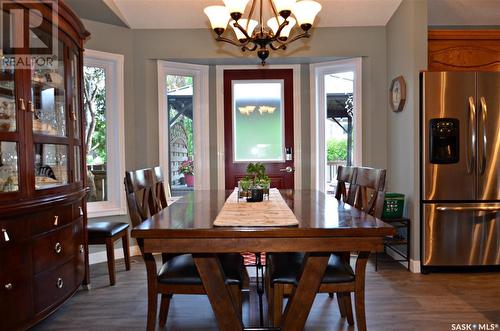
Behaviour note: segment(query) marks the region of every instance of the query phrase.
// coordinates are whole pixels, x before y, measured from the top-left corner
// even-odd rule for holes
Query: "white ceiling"
[[[106,4],[132,29],[158,29],[205,28],[209,27],[209,22],[203,11],[206,6],[223,4],[223,0],[105,0]],[[384,26],[400,4],[401,0],[319,0],[323,7],[317,18],[316,25],[322,27],[363,26]],[[246,10],[249,11],[250,4]],[[264,0],[265,4],[269,0]]]
[[[428,8],[428,22],[430,26],[446,25],[450,26],[471,25],[500,25],[500,0],[430,0]]]

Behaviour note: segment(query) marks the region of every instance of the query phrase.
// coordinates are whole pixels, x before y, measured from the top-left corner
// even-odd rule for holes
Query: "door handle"
[[[479,168],[478,170],[481,175],[484,174],[485,169],[486,165],[486,151],[487,139],[486,130],[487,108],[486,102],[484,97],[480,97],[481,110],[480,123],[478,128],[479,132],[478,143],[478,151],[482,154],[478,156],[479,164]]]
[[[280,172],[284,172],[291,173],[294,171],[294,168],[290,166],[288,166],[285,168],[280,169]]]
[[[466,127],[467,134],[466,141],[466,159],[467,173],[470,174],[473,172],[474,167],[475,151],[475,147],[474,149],[476,139],[475,134],[474,126],[475,108],[475,104],[474,99],[471,95],[468,100],[469,104],[467,116]]]
[[[448,207],[440,206],[436,208],[439,211],[457,211],[461,212],[474,211],[500,211],[500,206],[493,206],[473,207],[466,206]]]

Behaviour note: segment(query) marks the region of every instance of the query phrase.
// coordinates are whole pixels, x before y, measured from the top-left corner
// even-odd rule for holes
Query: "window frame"
[[[194,154],[194,190],[206,190],[210,189],[210,164],[209,143],[210,139],[209,130],[209,67],[205,65],[190,64],[170,61],[158,60],[157,64],[158,82],[158,102],[159,136],[159,160],[164,174],[170,174],[169,156],[170,150],[167,107],[168,103],[167,93],[161,93],[166,90],[166,75],[193,76],[193,132]]]
[[[106,73],[106,115],[107,167],[107,177],[108,201],[87,202],[87,208],[88,217],[91,218],[127,214],[125,194],[123,187],[122,181],[125,171],[124,104],[124,55],[86,49],[84,53],[84,66],[95,66],[104,68]],[[113,168],[113,172],[108,170]],[[85,116],[84,112],[81,116]]]
[[[362,61],[362,57],[342,60],[312,64],[310,66],[310,87],[311,103],[310,107],[311,121],[311,189],[326,192],[325,182],[326,156],[325,126],[326,114],[326,105],[324,75],[333,74],[348,71],[354,71],[354,120],[355,126],[354,142],[353,165],[357,166],[362,165]]]

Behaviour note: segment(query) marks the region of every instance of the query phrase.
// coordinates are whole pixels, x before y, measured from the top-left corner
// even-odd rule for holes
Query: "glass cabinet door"
[[[17,143],[15,142],[0,141],[0,192],[14,192],[19,191],[18,180],[18,164]]]
[[[64,66],[64,45],[60,41],[59,46],[59,52],[55,69],[37,68],[33,68],[31,76],[31,90],[32,102],[29,106],[29,110],[33,112],[33,132],[39,134],[64,137],[67,136],[66,119],[66,102]]]
[[[0,132],[15,132],[17,129],[16,108],[15,85],[14,74],[14,70],[2,66],[0,69]]]
[[[52,144],[34,144],[35,176],[35,189],[37,190],[56,187],[68,184],[68,145]]]
[[[78,78],[78,56],[76,53],[72,53],[71,60],[70,58],[71,64],[71,68],[70,74],[71,72],[72,102],[72,108],[70,116],[72,122],[73,128],[74,138],[79,139],[80,137],[80,111],[79,113],[80,105],[79,94],[80,88]]]

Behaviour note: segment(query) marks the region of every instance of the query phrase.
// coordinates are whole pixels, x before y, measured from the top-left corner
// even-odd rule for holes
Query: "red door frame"
[[[293,69],[255,69],[251,70],[224,70],[224,134],[225,156],[225,189],[232,189],[237,186],[237,181],[245,176],[246,170],[248,163],[233,163],[233,134],[232,111],[232,80],[263,80],[267,79],[272,80],[280,79],[284,81],[284,120],[285,142],[284,147],[292,147],[292,156],[294,151],[294,122],[293,85]],[[294,168],[294,161],[292,157],[292,160],[283,162],[265,162],[266,171],[271,181],[271,187],[283,189],[294,189],[294,172],[283,172],[279,170],[288,167]]]

